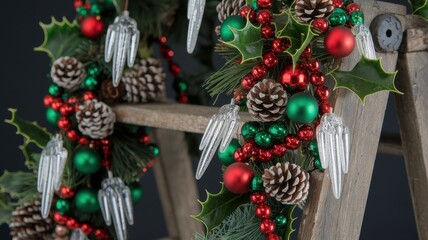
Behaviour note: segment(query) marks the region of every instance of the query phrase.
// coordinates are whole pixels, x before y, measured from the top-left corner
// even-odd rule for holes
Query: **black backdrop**
[[[54,16],[59,19],[66,15],[70,19],[74,17],[74,11],[71,0],[66,1],[50,0],[38,1],[4,1],[0,24],[1,33],[0,42],[2,58],[0,68],[1,83],[0,92],[0,120],[10,117],[7,109],[11,107],[19,109],[19,114],[29,120],[36,120],[44,126],[48,125],[44,116],[45,109],[42,103],[42,98],[46,94],[49,83],[47,75],[49,71],[49,60],[44,54],[33,52],[33,48],[42,42],[43,34],[38,22],[50,22],[50,17]],[[360,239],[384,239],[395,240],[404,239],[408,240],[417,239],[417,235],[403,158],[384,155],[378,155],[375,166]],[[131,230],[131,239],[155,239],[167,236],[160,200],[154,180],[153,172],[149,171],[147,175],[143,177],[141,182],[144,193],[143,199],[135,208],[136,223]],[[0,173],[7,169],[11,171],[24,169],[23,158],[18,148],[22,141],[21,137],[15,135],[15,129],[1,121],[0,126],[0,138],[1,144]],[[220,166],[215,160],[216,163],[211,166],[202,180],[198,182],[201,198],[205,198],[204,188],[212,192],[218,191],[218,181],[221,177]],[[394,109],[393,96],[391,96],[385,118],[384,131],[393,132],[398,132],[398,126]],[[176,51],[176,61],[182,64],[188,63],[186,54],[183,46],[173,46]],[[0,229],[0,239],[10,239],[8,227],[4,224]],[[191,65],[182,65],[184,70],[191,70]],[[395,2],[406,4],[404,0],[395,0]],[[171,85],[170,80],[167,84]]]

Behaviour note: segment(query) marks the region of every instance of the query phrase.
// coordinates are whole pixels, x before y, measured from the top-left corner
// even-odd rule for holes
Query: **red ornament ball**
[[[275,67],[278,63],[278,57],[274,54],[276,53],[270,52],[268,52],[263,55],[263,62],[266,67],[271,68]]]
[[[276,53],[281,53],[285,51],[290,45],[291,44],[289,39],[287,38],[277,38],[272,41],[272,51],[274,51]]]
[[[55,212],[54,215],[54,221],[58,224],[64,224],[66,223],[68,218],[66,216],[62,216],[59,212]]]
[[[96,229],[93,233],[97,239],[98,240],[105,240],[109,239],[109,236],[106,230],[102,229]]]
[[[68,218],[66,222],[66,226],[70,229],[73,230],[79,228],[79,224],[76,219],[72,218]]]
[[[267,25],[262,25],[261,28],[261,34],[263,38],[268,39],[274,36],[274,27],[270,24],[265,24]]]
[[[77,141],[79,138],[79,136],[76,130],[73,129],[69,130],[66,134],[67,138],[72,141]]]
[[[51,108],[55,110],[56,111],[60,111],[58,110],[62,107],[63,103],[61,98],[55,98],[52,100],[51,107]]]
[[[150,136],[147,134],[142,134],[139,138],[139,140],[142,144],[147,145],[150,143]]]
[[[226,168],[225,172],[223,177],[225,186],[230,192],[237,194],[243,194],[249,191],[250,184],[254,176],[254,172],[252,170],[247,164],[238,162],[232,164]]]
[[[88,91],[83,94],[83,98],[84,100],[88,100],[95,99],[96,98],[96,94],[95,93],[91,91]]]
[[[325,75],[321,72],[315,72],[311,74],[310,79],[310,83],[315,86],[320,86],[324,85],[326,78],[325,80]]]
[[[273,156],[272,157],[272,152],[268,149],[259,149],[258,157],[259,161],[263,162],[267,162],[271,161]]]
[[[85,233],[86,235],[90,235],[93,231],[93,227],[88,224],[84,223],[85,224],[81,224],[80,228],[84,234]]]
[[[260,23],[264,25],[266,24],[270,24],[272,20],[272,14],[269,10],[265,9],[262,9],[257,12],[256,20]]]
[[[83,6],[83,0],[75,0],[74,3],[74,8],[77,9],[79,7]]]
[[[257,0],[257,5],[261,8],[270,8],[272,7],[272,3],[271,0]]]
[[[54,99],[54,96],[50,95],[46,95],[43,100],[43,103],[45,107],[50,107]]]
[[[344,4],[343,0],[332,0],[333,4],[334,7],[337,8],[342,8]]]
[[[83,136],[79,138],[78,143],[80,145],[88,145],[90,143],[89,139]]]
[[[300,141],[297,135],[293,134],[291,134],[285,137],[285,145],[287,149],[294,150],[300,147],[301,142]]]
[[[267,240],[280,240],[280,237],[278,235],[274,234],[270,234],[267,238]]]
[[[293,65],[289,65],[284,68],[284,69],[281,74],[280,79],[280,83],[284,86],[289,87],[293,89],[297,89],[304,90],[307,86],[309,79],[308,72],[304,69],[298,66],[294,69],[294,73],[293,70]]]
[[[241,84],[242,88],[246,91],[250,91],[252,87],[256,84],[256,81],[252,75],[248,74],[249,75],[244,76],[241,82]]]
[[[333,56],[338,58],[342,58],[347,56],[352,53],[353,50],[355,45],[355,39],[353,34],[348,28],[339,26],[341,27],[336,27],[329,31],[326,35],[324,42],[325,48],[328,53]]]
[[[67,186],[63,186],[61,187],[59,192],[61,197],[66,199],[71,198],[75,195],[75,191],[69,187]]]
[[[90,16],[82,20],[81,25],[81,33],[86,37],[90,39],[95,39],[99,37],[103,34],[104,30],[104,22],[99,19],[101,18],[94,16]]]
[[[259,153],[257,148],[254,143],[254,141],[250,141],[246,143],[245,143],[242,148],[243,154],[247,156],[253,156],[253,157],[258,155],[258,153]]]
[[[313,61],[309,61],[305,63],[305,67],[310,71],[312,72],[316,72],[320,69],[321,65],[319,61],[315,60],[311,60]]]
[[[308,59],[312,57],[312,49],[311,45],[308,45],[304,50],[301,55],[301,58]]]
[[[239,15],[242,17],[246,19],[247,17],[247,15],[250,21],[255,19],[256,15],[255,11],[249,6],[243,6],[240,10]]]
[[[275,225],[273,221],[269,219],[267,219],[263,220],[260,224],[260,229],[262,233],[267,235],[272,234],[275,230]]]
[[[327,20],[323,18],[319,18],[315,19],[312,23],[312,26],[321,33],[321,34],[326,32],[328,30],[329,26],[329,24]]]
[[[273,149],[271,151],[273,156],[280,157],[284,156],[286,152],[287,148],[286,148],[285,144],[275,144],[274,146],[273,144]]]
[[[331,106],[329,102],[327,101],[322,102],[319,106],[319,110],[322,114],[329,113],[331,108]]]
[[[255,80],[261,80],[267,73],[267,68],[262,64],[257,64],[259,65],[255,65],[252,69],[251,73]]]
[[[263,204],[266,200],[266,195],[262,192],[255,192],[250,195],[250,199],[253,204],[258,205]]]
[[[314,131],[312,127],[308,125],[304,125],[300,127],[298,131],[298,138],[303,141],[309,142],[310,141],[314,138]]]
[[[60,108],[59,111],[61,114],[61,115],[65,116],[69,116],[73,114],[75,109],[74,108],[74,107],[69,104],[64,103]]]
[[[318,86],[315,91],[315,93],[316,97],[322,101],[324,101],[328,100],[329,96],[330,96],[330,92],[328,88],[325,86]]]
[[[268,219],[270,217],[271,213],[271,208],[269,206],[262,204],[263,205],[258,205],[256,208],[255,213],[258,218],[263,219]]]
[[[245,162],[247,161],[247,157],[248,157],[245,153],[244,155],[242,148],[237,148],[239,149],[235,150],[234,154],[234,158],[236,162]]]
[[[72,127],[71,122],[68,118],[65,117],[61,117],[58,121],[58,127],[62,130],[66,131],[70,129]]]
[[[67,103],[71,105],[75,105],[78,101],[77,97],[71,97],[67,99]]]
[[[352,14],[352,12],[357,11],[361,11],[361,9],[360,5],[359,5],[355,3],[352,3],[346,6],[346,11],[348,14]]]

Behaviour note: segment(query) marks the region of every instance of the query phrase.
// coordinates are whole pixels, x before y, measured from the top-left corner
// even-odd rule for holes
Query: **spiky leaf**
[[[340,88],[345,88],[350,90],[356,94],[364,104],[366,96],[385,90],[389,91],[402,94],[395,86],[394,81],[396,76],[396,72],[389,73],[384,71],[382,67],[380,59],[372,60],[362,56],[361,59],[351,71],[333,71],[331,74],[335,81],[335,89]]]
[[[23,136],[25,138],[25,142],[32,143],[33,143],[37,146],[42,149],[48,142],[51,138],[51,134],[44,128],[39,125],[35,122],[31,122],[23,120],[23,119],[16,115],[17,111],[16,109],[9,109],[9,110],[12,114],[11,119],[6,119],[6,123],[10,124],[16,127],[17,131],[16,133]]]
[[[14,209],[13,207],[9,205],[4,197],[0,195],[0,225],[9,223],[12,215],[12,213]]]
[[[30,148],[30,144],[27,140],[25,143],[20,146],[19,147],[23,154],[25,159],[25,164],[27,167],[27,168],[36,172],[38,168],[38,163],[40,159],[40,154],[38,153],[33,153]]]
[[[235,211],[237,207],[241,205],[249,202],[249,196],[245,194],[241,195],[234,194],[225,189],[224,184],[222,184],[220,192],[216,194],[212,194],[206,191],[207,195],[207,199],[203,202],[199,201],[202,207],[201,212],[197,215],[193,215],[192,217],[202,222],[206,227],[208,232],[217,226],[227,217],[234,211]]]
[[[411,0],[409,1],[412,7],[413,13],[420,16],[426,20],[428,20],[428,0]]]
[[[286,212],[287,222],[288,220],[285,232],[285,234],[283,237],[284,240],[288,240],[290,239],[292,234],[296,229],[293,228],[293,224],[297,217],[294,217],[293,214],[296,207],[296,205],[291,205]]]
[[[61,22],[52,17],[51,23],[49,24],[40,23],[44,33],[44,41],[39,47],[35,48],[35,51],[45,52],[53,61],[58,58],[62,56],[72,55],[73,51],[80,45],[82,41],[85,41],[80,32],[80,27],[75,19],[72,23],[64,17]]]

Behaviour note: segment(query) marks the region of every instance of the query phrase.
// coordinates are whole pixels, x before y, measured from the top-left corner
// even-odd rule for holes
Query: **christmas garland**
[[[214,50],[228,61],[222,68],[206,80],[205,87],[213,97],[224,93],[234,96],[230,104],[225,105],[211,118],[200,145],[202,154],[196,174],[197,179],[201,178],[217,149],[224,171],[222,190],[217,194],[208,194],[206,201],[201,202],[202,211],[193,217],[205,224],[207,234],[196,233],[195,239],[289,239],[293,231],[293,210],[298,205],[303,208],[310,189],[310,171],[329,169],[333,192],[336,198],[340,198],[343,175],[347,173],[350,149],[349,131],[342,118],[334,113],[329,101],[330,91],[326,84],[327,77],[334,79],[336,88],[345,88],[355,93],[363,102],[368,95],[385,90],[399,93],[394,84],[395,74],[385,72],[376,56],[370,32],[364,24],[364,16],[359,5],[351,1],[337,0],[298,0],[292,3],[286,1],[256,0],[246,2],[223,0],[217,7],[221,26],[217,28],[220,38]],[[351,54],[357,47],[362,57],[351,71],[339,70],[337,60]],[[255,121],[245,123],[240,130],[240,142],[230,141],[238,126],[240,110],[248,112]],[[190,21],[197,21],[199,17],[193,17]]]

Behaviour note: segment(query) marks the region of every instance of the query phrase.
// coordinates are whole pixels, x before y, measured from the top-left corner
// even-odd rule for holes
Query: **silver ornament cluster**
[[[358,24],[352,28],[352,31],[355,36],[356,44],[360,54],[368,58],[369,59],[376,59],[376,53],[374,44],[372,36],[368,27],[363,24]]]
[[[192,53],[194,51],[196,44],[199,32],[202,22],[205,7],[206,1],[207,0],[189,0],[188,5],[187,18],[188,16],[189,22],[187,38],[187,49],[188,53]]]
[[[84,135],[88,136],[94,139],[101,139],[105,138],[113,133],[116,118],[115,114],[110,107],[106,104],[102,102],[95,99],[87,100],[77,108],[80,110],[76,113],[76,117],[79,131]]]
[[[70,237],[70,240],[87,240],[88,238],[84,232],[79,228],[78,228],[74,230],[73,230]]]
[[[56,59],[51,68],[51,72],[50,74],[52,79],[54,83],[63,88],[69,90],[75,90],[79,88],[81,83],[86,76],[86,71],[84,66],[82,62],[77,59],[73,57],[66,56]]]

